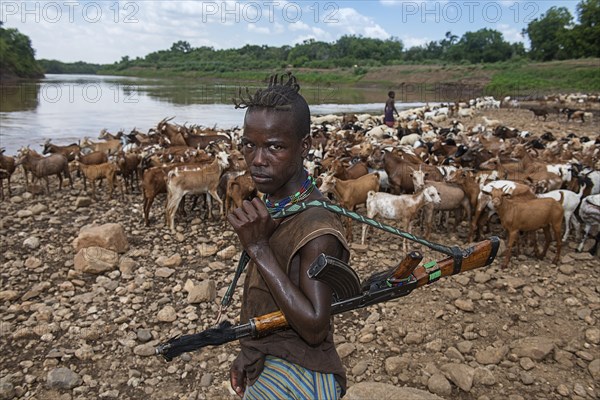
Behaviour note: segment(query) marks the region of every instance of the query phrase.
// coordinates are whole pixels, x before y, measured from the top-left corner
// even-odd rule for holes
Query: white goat
[[[483,116],[482,119],[483,119],[483,123],[486,127],[487,128],[491,128],[493,129],[503,124],[502,123],[502,122],[498,120],[493,119],[491,120],[487,119],[487,117]]]
[[[215,159],[212,163],[191,167],[176,168],[169,172],[167,180],[167,189],[168,193],[165,211],[166,220],[169,227],[174,230],[174,225],[175,212],[179,205],[182,198],[187,194],[207,194],[207,205],[209,218],[212,218],[212,205],[211,198],[215,199],[220,205],[220,215],[223,215],[223,203],[217,193],[218,184],[223,170],[229,165],[227,152],[222,151],[217,153]]]
[[[413,146],[417,141],[421,139],[421,135],[417,134],[418,133],[414,133],[402,137],[399,144],[402,146]]]
[[[461,108],[460,110],[459,108],[458,114],[460,118],[467,118],[467,117],[471,119],[473,118],[475,114],[475,110],[471,108]]]
[[[407,232],[411,232],[410,224],[418,210],[428,203],[439,204],[441,200],[437,191],[434,187],[428,186],[418,193],[410,195],[394,195],[381,192],[369,191],[367,195],[367,217],[372,218],[378,215],[387,219],[401,220],[401,227]],[[364,244],[368,225],[363,225],[361,243]],[[407,244],[405,239],[403,245],[403,249],[406,253]]]
[[[581,200],[585,186],[586,185],[582,185],[579,193],[575,193],[569,190],[555,190],[550,192],[537,195],[540,198],[552,198],[555,200],[560,202],[562,197],[562,205],[564,212],[564,221],[565,231],[561,241],[566,242],[569,232],[571,218],[577,232],[579,229],[579,223],[576,218],[572,218],[575,211]]]

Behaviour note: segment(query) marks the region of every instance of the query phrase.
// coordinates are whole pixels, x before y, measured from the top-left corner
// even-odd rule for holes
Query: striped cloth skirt
[[[278,400],[282,399],[305,400],[314,400],[318,399],[327,400],[332,399],[336,400],[340,398],[341,390],[333,374],[329,374],[321,373],[309,370],[300,366],[272,356],[267,356],[264,364],[264,368],[259,377],[251,386],[247,387],[244,395],[243,400]]]

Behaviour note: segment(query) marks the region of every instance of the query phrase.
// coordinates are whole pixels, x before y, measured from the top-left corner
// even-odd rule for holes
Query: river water
[[[6,148],[6,154],[15,154],[20,147],[29,145],[37,151],[47,138],[56,144],[70,144],[86,137],[95,139],[103,128],[114,134],[120,130],[128,132],[135,128],[145,132],[166,117],[175,117],[172,122],[182,124],[190,124],[227,129],[243,125],[244,110],[235,109],[231,100],[241,85],[247,87],[248,83],[229,82],[225,83],[185,79],[154,79],[112,76],[82,75],[48,75],[43,80],[0,86],[0,147]],[[327,84],[303,87],[301,92],[309,103],[313,115],[348,112],[357,113],[367,112],[381,114],[387,95],[386,91],[379,89],[360,89]],[[397,109],[419,106],[423,103],[397,103]],[[256,87],[249,87],[250,93],[263,85],[257,82]]]

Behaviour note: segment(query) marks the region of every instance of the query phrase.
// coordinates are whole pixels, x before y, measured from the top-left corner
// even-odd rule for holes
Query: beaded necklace
[[[274,203],[269,200],[268,195],[264,195],[264,199],[268,212],[271,214],[273,214],[283,210],[286,206],[297,203],[304,200],[309,197],[313,190],[316,186],[316,182],[314,178],[309,174],[307,178],[304,182],[298,192],[286,197],[279,201]]]

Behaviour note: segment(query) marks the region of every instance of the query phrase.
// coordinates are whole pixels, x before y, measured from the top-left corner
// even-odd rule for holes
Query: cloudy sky
[[[520,34],[530,21],[538,17],[553,6],[565,6],[574,17],[577,1],[519,1],[515,0],[431,1],[388,0],[348,1],[293,1],[271,0],[241,1],[84,1],[67,0],[26,2],[6,0],[0,3],[0,17],[5,27],[16,28],[30,37],[38,58],[55,59],[67,62],[82,61],[97,63],[111,63],[127,56],[134,58],[158,50],[170,48],[172,43],[181,40],[188,41],[193,47],[210,46],[216,49],[241,47],[246,44],[293,45],[311,38],[329,43],[349,34],[384,39],[396,36],[408,47],[443,38],[447,30],[460,37],[463,33],[487,27],[501,31],[508,42],[524,41]]]

